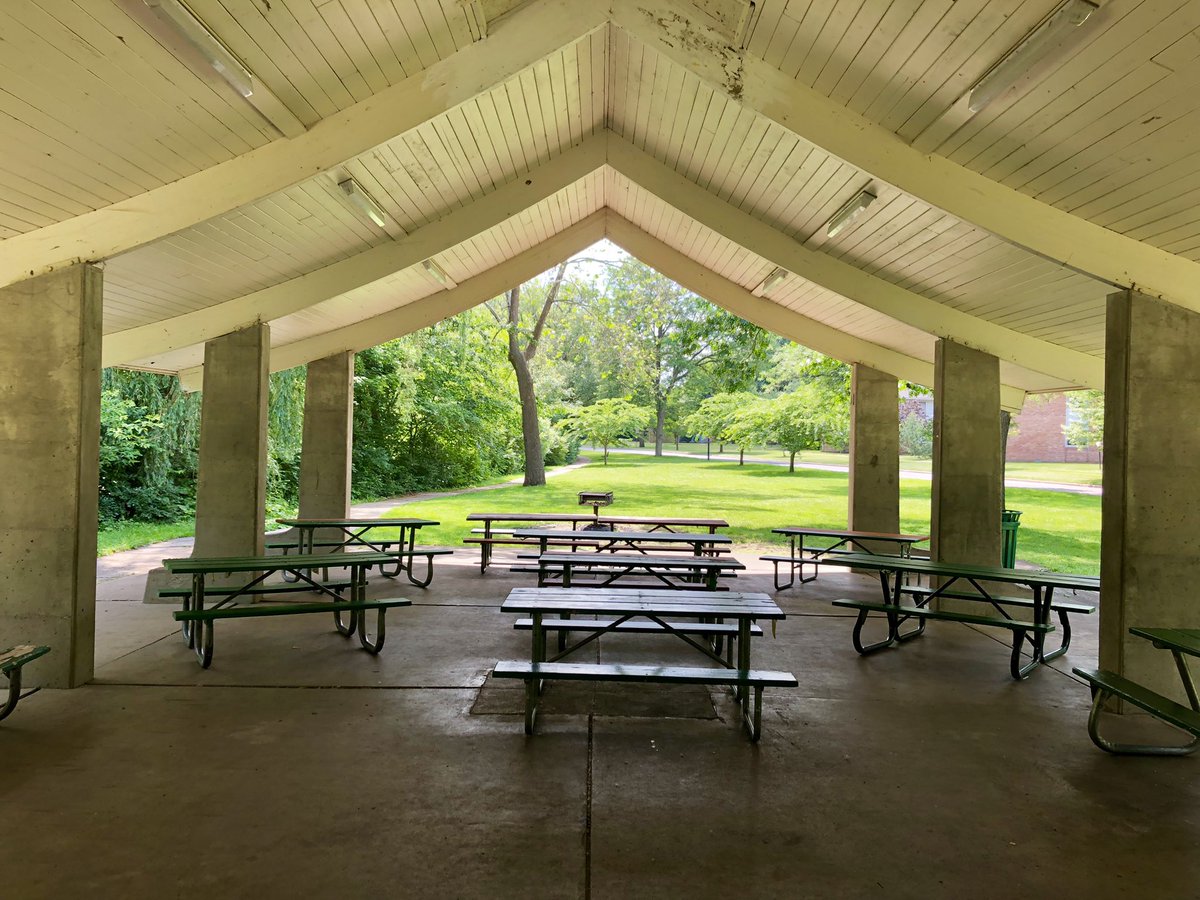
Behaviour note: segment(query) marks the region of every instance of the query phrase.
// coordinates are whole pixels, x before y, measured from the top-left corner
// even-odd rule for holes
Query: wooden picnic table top
[[[163,565],[171,574],[200,574],[257,571],[278,571],[304,568],[311,569],[357,565],[394,564],[397,558],[397,553],[375,551],[349,552],[277,556],[223,557],[197,558],[172,558],[163,560]]]
[[[922,542],[929,539],[930,535],[911,535],[837,529],[830,529],[812,528],[805,526],[784,526],[772,529],[773,533],[795,536],[806,536],[884,540],[899,543],[909,544]]]
[[[1156,644],[1171,650],[1177,650],[1188,655],[1200,657],[1200,629],[1142,628],[1132,626],[1129,630],[1131,634],[1150,640]]]
[[[748,617],[768,619],[783,619],[786,615],[767,594],[759,592],[724,592],[702,591],[687,592],[648,589],[632,590],[625,589],[515,588],[502,603],[501,610],[508,613],[566,612],[578,613],[589,612],[617,615],[653,614],[658,615]]]
[[[566,552],[562,553],[552,552],[541,554],[538,558],[540,564],[567,565],[577,566],[612,565],[631,565],[643,567],[740,570],[746,568],[742,562],[726,557],[697,556],[677,557],[649,556],[641,554]]]
[[[573,540],[604,541],[640,541],[645,542],[707,544],[732,544],[732,538],[727,535],[691,532],[658,532],[579,530],[522,528],[513,530],[513,536],[536,538],[568,538]]]
[[[710,527],[728,527],[729,523],[721,518],[652,517],[607,515],[595,516],[590,512],[570,513],[487,512],[489,513],[471,513],[466,516],[466,521],[510,521],[547,522],[551,521],[568,522],[596,522],[604,524],[640,524],[665,526],[670,525]]]
[[[847,553],[821,559],[823,564],[881,571],[893,571],[936,576],[952,576],[998,582],[1044,587],[1057,587],[1093,591],[1099,591],[1100,579],[1096,576],[1087,576],[961,563],[950,563],[931,560],[874,555],[865,553]]]
[[[278,518],[274,520],[279,524],[300,528],[315,527],[382,527],[397,526],[414,527],[435,526],[441,523],[433,520],[414,518],[347,519],[335,518]]]

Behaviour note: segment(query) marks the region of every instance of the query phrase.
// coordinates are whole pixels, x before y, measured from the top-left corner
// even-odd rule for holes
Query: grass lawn
[[[1008,462],[1006,466],[1006,478],[1011,479],[1098,486],[1102,483],[1101,466],[1089,463],[1030,463]],[[848,467],[848,454],[818,451],[804,451],[797,456],[797,463],[804,463]],[[776,448],[755,447],[746,450],[746,460],[788,460],[788,454]],[[932,472],[932,459],[903,455],[899,458],[901,471]],[[705,444],[700,443],[680,443],[678,452],[701,458],[706,458]],[[724,453],[719,454],[719,445],[713,444],[712,454],[736,457],[739,451],[732,445],[726,445]],[[666,451],[676,452],[674,444],[669,442],[663,446]]]
[[[802,469],[793,474],[779,466],[694,461],[679,457],[656,458],[637,455],[612,454],[607,467],[596,463],[550,479],[547,485],[536,488],[511,487],[397,506],[388,515],[395,517],[426,517],[444,524],[420,531],[421,544],[460,547],[473,526],[464,519],[470,512],[564,512],[578,510],[576,493],[581,490],[613,490],[616,501],[612,511],[630,515],[720,516],[732,523],[728,533],[737,541],[763,546],[784,543],[770,529],[790,524],[835,528],[846,528],[848,479],[847,473]],[[1035,490],[1008,489],[1008,507],[1022,510],[1017,559],[1056,571],[1091,574],[1098,573],[1100,516],[1100,497]],[[907,478],[901,482],[901,531],[927,533],[929,526],[930,482]]]
[[[194,534],[194,520],[190,518],[179,522],[163,523],[124,522],[98,531],[98,544],[97,555],[101,556],[158,542]]]

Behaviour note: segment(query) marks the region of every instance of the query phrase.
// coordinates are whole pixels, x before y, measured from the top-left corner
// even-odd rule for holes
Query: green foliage
[[[541,425],[541,436],[544,458],[544,462],[547,467],[566,465],[575,461],[579,453],[581,441],[579,434],[570,430],[564,426],[542,420]]]
[[[1067,441],[1074,447],[1091,447],[1103,449],[1104,408],[1104,395],[1102,391],[1088,390],[1068,392],[1067,397],[1068,421],[1062,428]]]
[[[602,446],[606,465],[609,447],[622,437],[627,437],[648,427],[653,417],[652,411],[623,399],[603,399],[589,406],[577,409],[563,421],[569,429],[591,442]]]
[[[298,503],[300,462],[305,392],[306,366],[302,366],[271,374],[269,385],[267,483],[266,490],[269,517],[291,514]]]
[[[519,470],[521,463],[520,413],[515,385],[507,359],[505,339],[486,326],[483,312],[477,309],[421,331],[359,353],[356,357],[353,481],[356,498],[370,498],[471,484]]]
[[[199,426],[199,396],[182,393],[177,378],[136,371],[105,369],[101,378],[99,519],[103,524],[131,518],[148,522],[173,521],[190,514],[193,505]]]
[[[825,444],[837,445],[845,440],[848,429],[848,420],[842,405],[829,402],[829,392],[815,383],[801,383],[791,392],[772,399],[763,401],[747,410],[744,419],[744,426],[752,439],[778,444],[790,457],[790,470],[794,471],[795,458],[803,450],[818,450]]]
[[[921,415],[911,412],[901,419],[899,425],[899,441],[901,454],[909,455],[924,458],[930,457],[932,453],[933,431],[932,422]]]

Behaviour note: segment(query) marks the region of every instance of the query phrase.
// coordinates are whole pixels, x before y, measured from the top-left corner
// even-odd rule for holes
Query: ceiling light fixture
[[[786,279],[790,273],[787,270],[780,267],[776,267],[753,289],[752,294],[759,297],[764,297],[767,293]]]
[[[1029,70],[1037,62],[1058,43],[1060,39],[1085,22],[1099,8],[1097,3],[1086,0],[1067,0],[1028,34],[979,80],[969,93],[968,106],[971,113],[977,113],[1016,84]]]
[[[845,204],[826,222],[826,235],[831,238],[835,236],[853,221],[877,199],[877,195],[869,189],[864,189]]]
[[[338,186],[346,196],[352,205],[364,216],[381,228],[386,228],[387,222],[386,214],[382,208],[361,186],[352,176],[338,182]]]
[[[431,259],[422,260],[422,265],[428,274],[441,284],[447,289],[452,289],[457,287],[457,283],[452,279],[448,275],[438,264]]]
[[[208,65],[245,98],[253,96],[255,86],[253,74],[180,0],[143,0],[160,20],[169,25],[203,56]]]

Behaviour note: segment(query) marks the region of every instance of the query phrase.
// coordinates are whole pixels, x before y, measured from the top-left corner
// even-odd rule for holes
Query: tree
[[[823,441],[837,432],[837,416],[822,406],[820,391],[815,385],[800,385],[794,392],[762,402],[747,413],[748,427],[761,438],[778,444],[789,456],[789,472],[795,472],[795,457],[804,449],[819,449]]]
[[[535,357],[553,306],[558,299],[569,262],[564,260],[557,268],[547,290],[535,323],[522,348],[521,315],[521,284],[507,291],[506,316],[504,322],[507,333],[507,349],[508,359],[515,373],[521,407],[524,460],[524,486],[545,485],[546,479],[535,385],[529,364]],[[489,306],[488,308],[499,321],[501,317]]]
[[[645,395],[654,411],[655,455],[661,457],[668,409],[675,393],[692,375],[706,370],[727,389],[746,386],[761,365],[769,343],[765,331],[708,303],[639,261],[629,257],[616,267],[607,282],[609,328],[619,329],[623,369],[642,373],[633,393]]]
[[[1088,447],[1093,446],[1102,451],[1103,447],[1104,413],[1104,395],[1102,391],[1094,390],[1068,392],[1067,397],[1067,422],[1061,427],[1068,443],[1076,447]]]
[[[603,461],[606,466],[610,445],[620,438],[647,427],[652,415],[651,410],[635,405],[624,399],[605,399],[573,411],[564,421],[569,428],[593,443],[603,447]]]
[[[724,442],[730,442],[739,447],[739,465],[744,464],[744,452],[747,445],[753,442],[756,431],[755,423],[743,413],[758,403],[758,398],[748,392],[724,392],[705,398],[691,415],[684,420],[685,427],[691,431]]]

